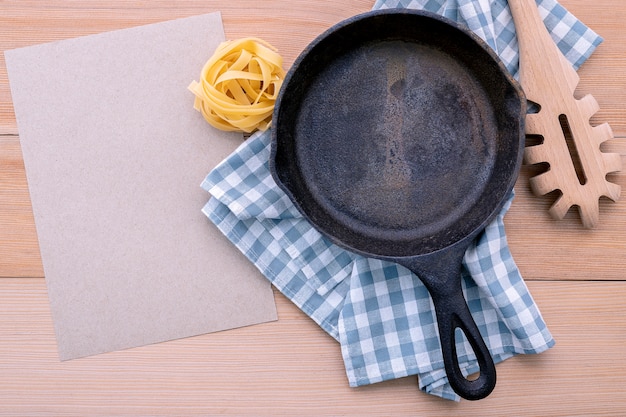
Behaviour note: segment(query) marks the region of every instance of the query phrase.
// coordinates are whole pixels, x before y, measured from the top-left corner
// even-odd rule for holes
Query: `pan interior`
[[[312,84],[302,103],[303,110],[297,120],[298,129],[295,137],[302,175],[317,202],[347,227],[353,227],[373,237],[392,239],[418,239],[438,232],[453,223],[478,201],[493,168],[495,156],[496,120],[485,91],[472,74],[447,54],[428,46],[400,41],[389,41],[362,46],[332,62]]]
[[[430,33],[427,38],[387,36],[347,42],[345,47],[335,45],[330,57],[322,58],[323,65],[311,64],[307,71],[300,67],[296,74],[304,74],[305,78],[292,78],[289,93],[298,100],[284,99],[277,118],[279,139],[276,161],[278,174],[291,197],[313,224],[339,243],[362,252],[378,255],[407,256],[435,251],[458,241],[481,225],[508,191],[501,185],[512,174],[509,167],[500,179],[501,165],[515,165],[516,153],[511,162],[503,161],[502,148],[510,147],[511,143],[502,144],[503,137],[512,136],[514,151],[519,140],[519,125],[511,126],[511,133],[503,132],[503,122],[511,110],[504,101],[494,103],[494,96],[503,96],[507,87],[504,77],[492,68],[483,73],[467,62],[492,58],[476,45],[462,57],[432,39],[451,38]]]

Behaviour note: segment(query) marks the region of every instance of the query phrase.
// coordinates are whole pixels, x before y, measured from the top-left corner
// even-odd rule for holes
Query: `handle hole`
[[[474,372],[466,377],[467,380],[471,382],[472,381],[474,381],[478,379],[480,375],[480,372]]]
[[[456,327],[454,330],[454,337],[455,339],[457,360],[460,365],[468,362],[466,361],[473,361],[476,359],[476,355],[462,328]],[[467,370],[464,366],[461,370],[463,376],[469,381],[477,380],[480,375],[480,371],[468,375]]]
[[[576,145],[576,141],[574,137],[567,117],[564,113],[559,116],[559,121],[561,126],[568,149],[570,155],[574,166],[575,172],[579,181],[580,185],[584,185],[587,183],[587,179],[579,153]]]

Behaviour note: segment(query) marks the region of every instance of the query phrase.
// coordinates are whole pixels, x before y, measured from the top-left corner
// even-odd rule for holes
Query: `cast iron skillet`
[[[466,399],[485,398],[496,385],[495,365],[468,308],[461,289],[462,258],[470,243],[500,211],[517,178],[524,144],[523,125],[526,103],[522,90],[483,41],[460,25],[428,12],[395,9],[365,13],[335,25],[309,45],[289,71],[278,98],[273,117],[271,175],[311,224],[336,244],[366,256],[393,261],[410,269],[423,281],[434,301],[446,372],[453,390]],[[467,380],[460,371],[455,344],[455,331],[459,327],[471,343],[481,369],[477,379]]]

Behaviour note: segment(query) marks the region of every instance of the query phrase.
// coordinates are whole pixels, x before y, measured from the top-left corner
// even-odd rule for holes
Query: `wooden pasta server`
[[[545,195],[556,190],[560,191],[561,195],[548,211],[555,219],[562,219],[572,206],[577,206],[584,228],[594,228],[599,220],[599,199],[604,196],[615,202],[620,198],[621,186],[606,180],[607,174],[622,170],[622,164],[620,154],[601,152],[600,144],[614,137],[608,122],[594,127],[588,121],[599,109],[598,104],[591,94],[578,99],[573,96],[579,80],[577,73],[558,48],[550,36],[540,16],[535,0],[508,0],[515,23],[520,53],[520,81],[528,100],[539,105],[539,111],[526,116],[526,134],[542,137],[542,143],[526,147],[524,157],[525,164],[549,163],[549,169],[530,179],[531,188],[536,195]]]

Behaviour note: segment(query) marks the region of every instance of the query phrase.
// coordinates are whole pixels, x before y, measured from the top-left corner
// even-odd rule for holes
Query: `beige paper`
[[[270,284],[200,212],[209,196],[199,187],[207,172],[243,141],[241,135],[214,130],[193,107],[193,95],[186,89],[224,37],[220,13],[215,13],[12,50],[5,54],[59,350],[62,360],[275,320],[276,312]]]

